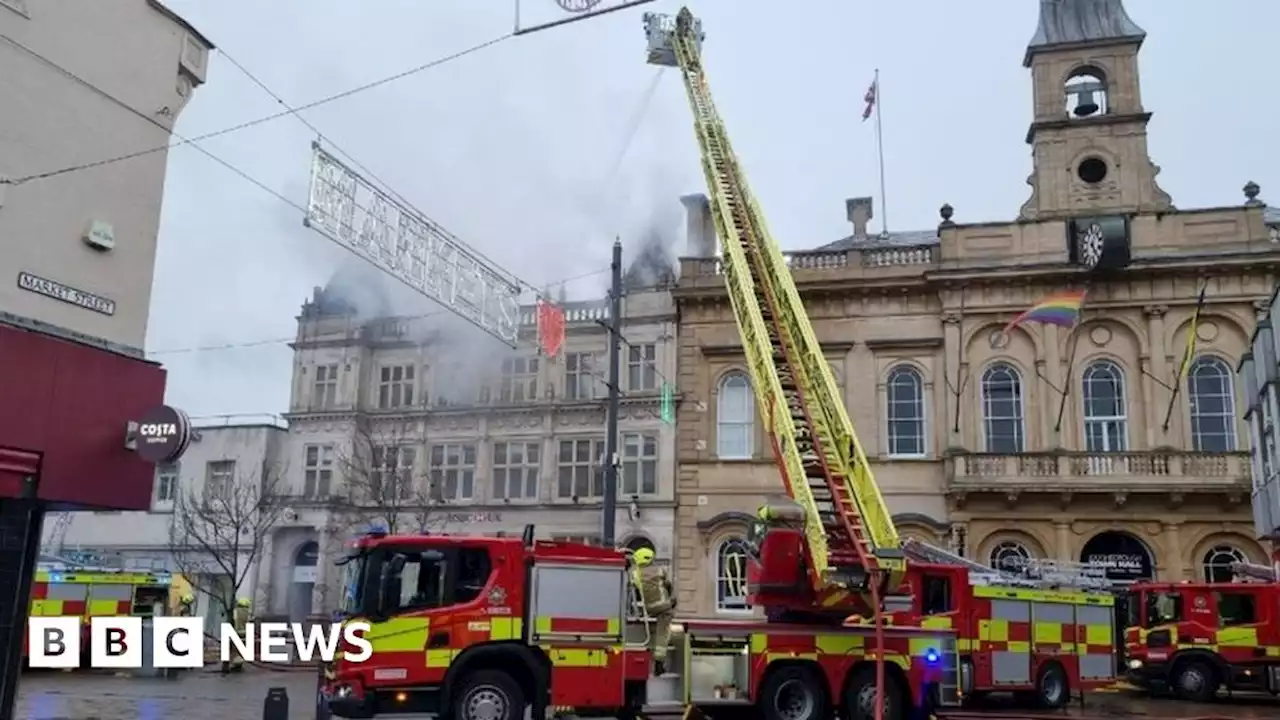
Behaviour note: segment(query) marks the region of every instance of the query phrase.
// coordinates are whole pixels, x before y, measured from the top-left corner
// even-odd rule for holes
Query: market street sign
[[[18,288],[109,316],[115,315],[116,302],[108,298],[41,277],[25,271],[20,271],[17,276]]]
[[[385,192],[323,150],[317,142],[313,147],[309,201],[304,224],[363,258],[385,272],[515,348],[519,332],[521,282],[430,219]]]

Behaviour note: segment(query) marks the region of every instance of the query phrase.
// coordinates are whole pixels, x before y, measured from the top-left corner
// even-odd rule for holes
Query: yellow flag
[[[1188,330],[1187,337],[1187,342],[1183,357],[1177,373],[1177,378],[1179,382],[1188,375],[1191,364],[1194,358],[1198,339],[1197,334],[1198,322],[1205,303],[1206,287],[1202,285]]]

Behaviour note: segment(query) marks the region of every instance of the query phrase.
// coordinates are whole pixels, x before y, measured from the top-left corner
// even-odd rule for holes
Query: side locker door
[[[991,599],[991,639],[993,647],[992,658],[992,668],[993,684],[997,686],[1027,685],[1031,683],[1032,654],[1031,649],[1031,602],[1020,599]]]
[[[1123,624],[1117,620],[1121,617],[1111,607],[1098,605],[1075,605],[1076,645],[1081,680],[1101,680],[1114,678],[1119,671],[1116,666],[1124,660],[1123,629],[1119,634],[1119,645],[1115,645],[1117,634],[1115,628]]]

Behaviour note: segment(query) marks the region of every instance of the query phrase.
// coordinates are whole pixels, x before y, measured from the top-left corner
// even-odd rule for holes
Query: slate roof
[[[849,236],[816,248],[816,251],[835,251],[855,249],[869,249],[937,245],[940,241],[936,230],[891,232],[886,236],[879,235]]]
[[[1126,40],[1141,41],[1147,34],[1128,15],[1121,0],[1041,0],[1038,25],[1035,33],[1028,45],[1023,63],[1029,67],[1031,58],[1035,52],[1055,46],[1114,40]]]

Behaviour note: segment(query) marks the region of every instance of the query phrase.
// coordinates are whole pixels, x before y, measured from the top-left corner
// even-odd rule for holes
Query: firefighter
[[[641,548],[634,552],[633,557],[640,581],[639,585],[646,614],[655,621],[650,636],[650,648],[655,664],[654,671],[655,675],[663,675],[666,670],[666,660],[670,638],[670,629],[674,613],[676,602],[672,595],[672,586],[664,570],[654,566],[655,552],[650,548]]]
[[[233,623],[235,631],[241,638],[247,640],[246,635],[250,614],[250,601],[246,598],[239,598],[236,603],[236,607],[233,613]],[[244,659],[237,649],[233,649],[233,655],[230,666],[231,671],[242,671],[244,666]]]
[[[186,593],[180,597],[179,602],[178,615],[182,617],[192,617],[194,614],[194,609],[195,599],[194,595],[190,593]]]

